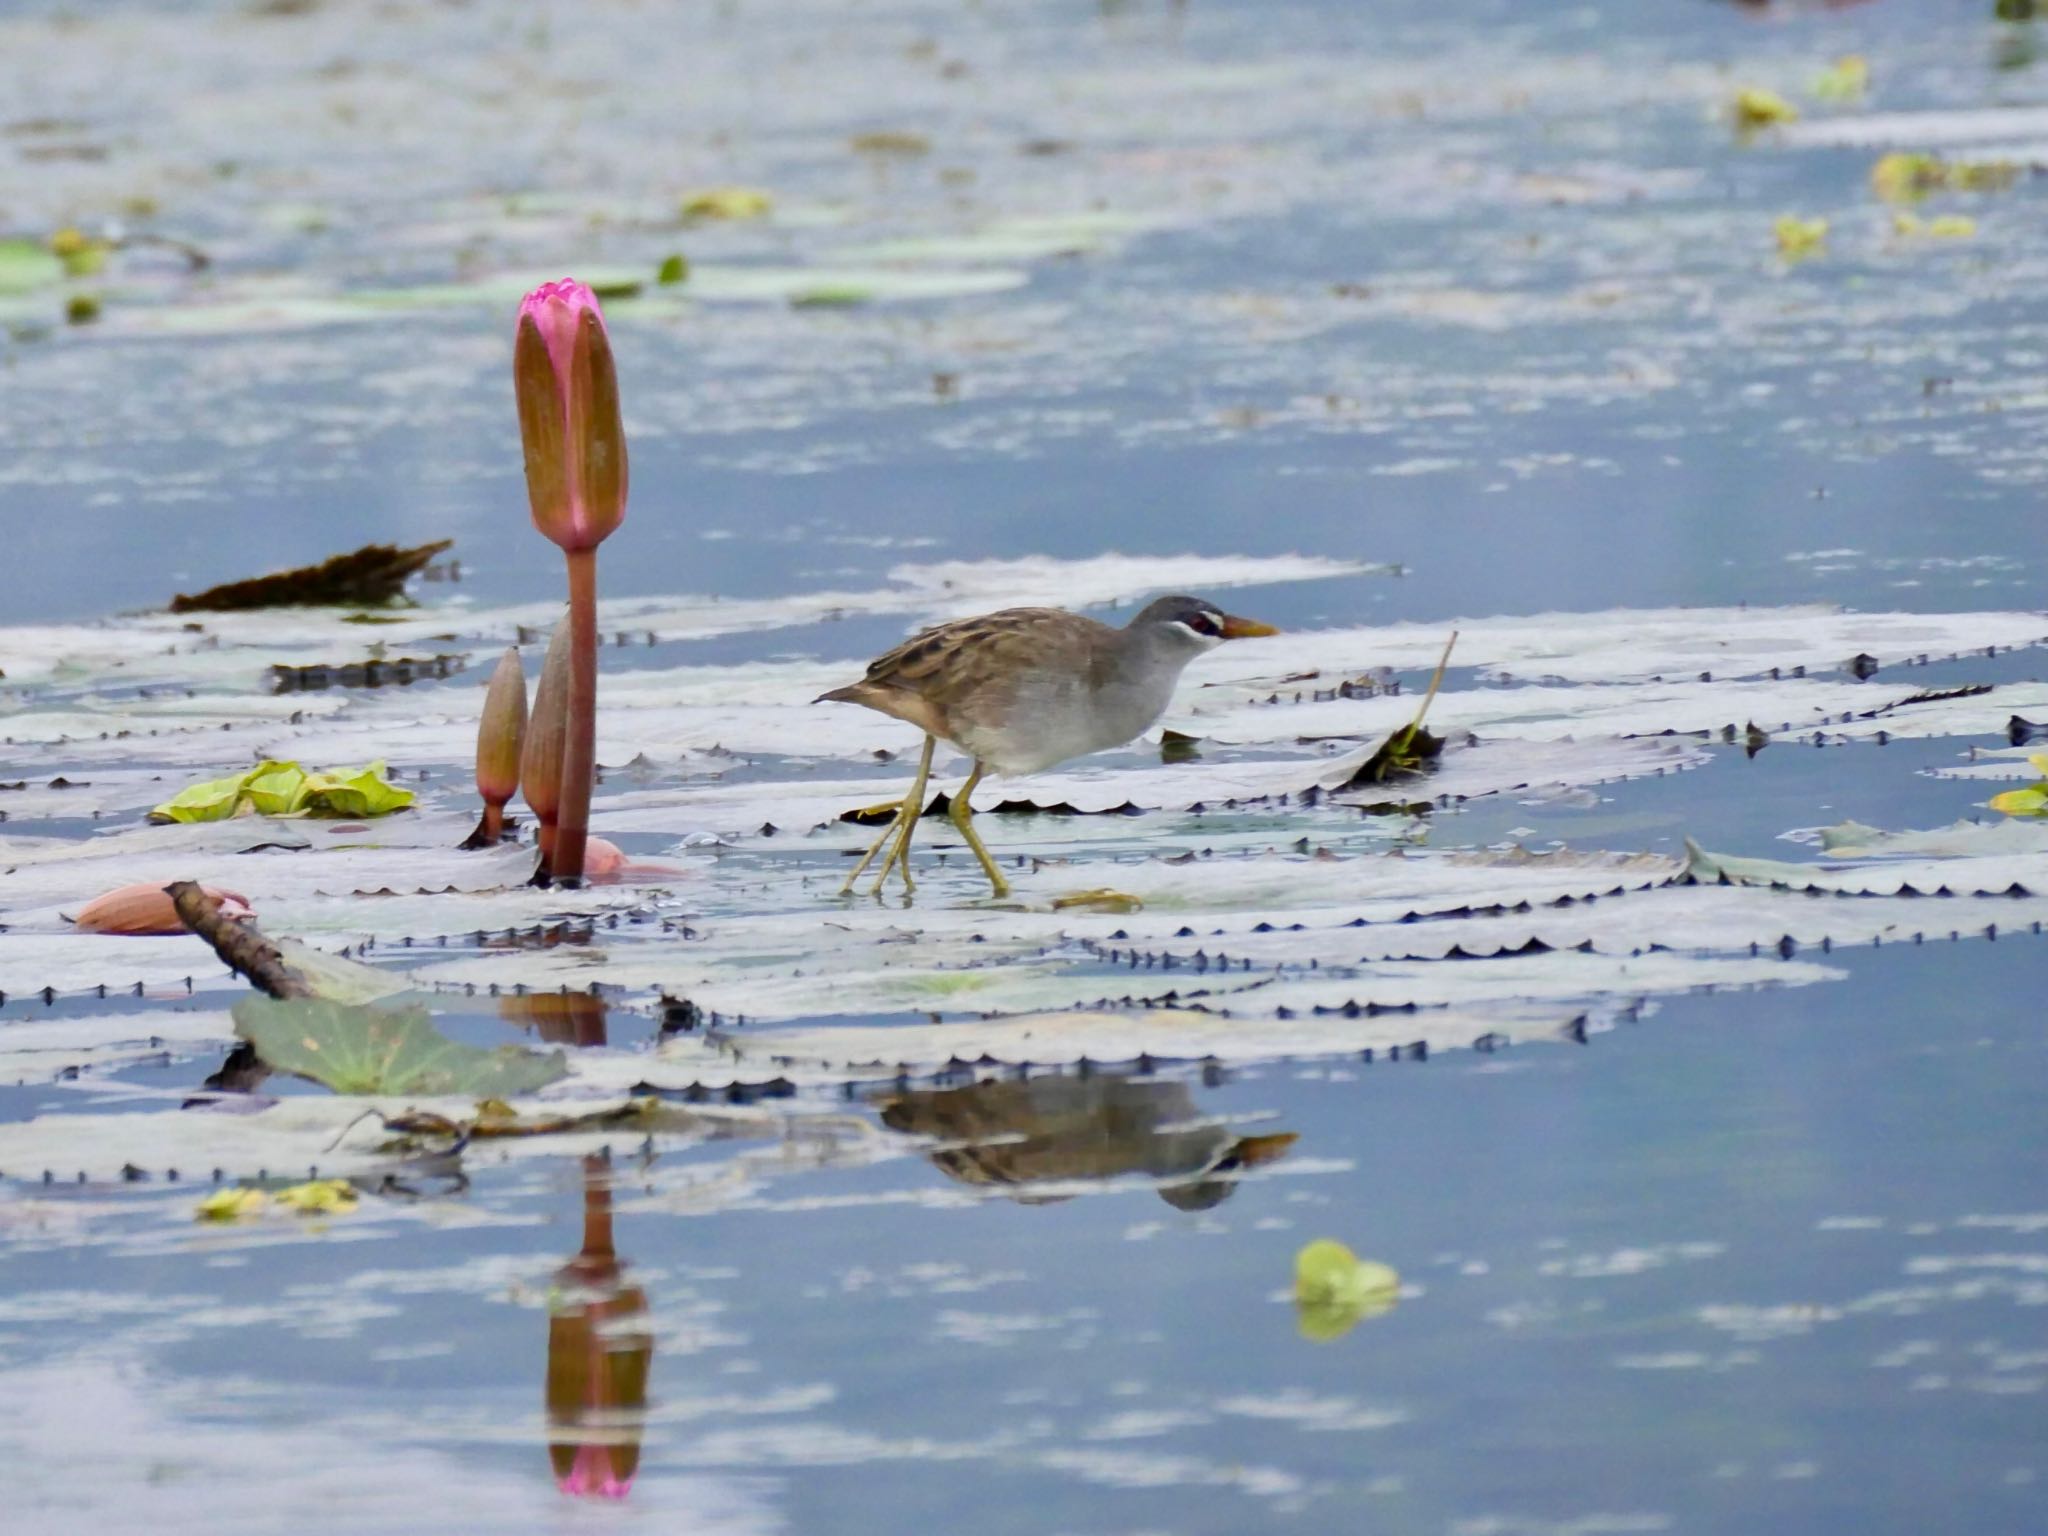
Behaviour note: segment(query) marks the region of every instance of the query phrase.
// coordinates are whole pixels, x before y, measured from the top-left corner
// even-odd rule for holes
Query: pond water
[[[2007,861],[1945,897],[1769,894],[1774,927],[1596,932],[1609,880],[1545,891],[1635,970],[1573,987],[1475,980],[1505,962],[1388,947],[1330,861],[1496,857],[1406,914],[1478,923],[1514,898],[1512,846],[1687,863],[1687,838],[1720,854],[1806,859],[1815,827],[1993,824],[1975,768],[2041,706],[2048,392],[2047,24],[1998,21],[1989,2],[1161,1],[724,0],[721,4],[0,3],[0,236],[114,235],[100,271],[34,281],[0,252],[0,789],[0,1158],[0,1530],[864,1531],[945,1528],[1098,1536],[1354,1527],[1485,1536],[2040,1529],[2048,1513],[2048,1153],[2037,842],[1931,849]],[[53,916],[118,879],[38,873],[31,840],[136,838],[149,803],[274,741],[391,761],[421,793],[422,846],[470,812],[466,736],[480,679],[275,700],[262,668],[375,644],[324,619],[190,637],[118,614],[376,540],[457,542],[393,647],[486,657],[560,595],[560,563],[527,524],[507,366],[510,304],[530,277],[602,275],[632,441],[633,509],[601,560],[619,631],[599,831],[681,873],[608,904],[496,895],[389,916],[353,891],[451,886],[425,853],[258,898],[259,916],[425,978],[458,1040],[557,1044],[702,1122],[357,1167],[328,1135],[279,1143],[356,1178],[358,1200],[333,1216],[194,1223],[213,1183],[286,1184],[195,1133],[158,1157],[114,1121],[176,1108],[223,1066],[235,987],[186,940],[81,941]],[[1178,556],[1240,610],[1302,633],[1260,678],[1365,670],[1317,634],[1413,625],[1379,660],[1413,693],[1454,624],[1469,634],[1441,706],[1484,738],[1558,677],[1576,730],[1687,756],[1494,784],[1419,818],[1207,792],[1128,816],[989,816],[989,838],[1040,886],[1130,885],[1160,914],[1213,901],[1215,930],[977,913],[972,866],[952,851],[881,916],[828,904],[853,828],[803,835],[803,794],[888,793],[915,743],[803,714],[757,723],[748,690],[798,704],[926,618],[1022,599],[1129,605]],[[1871,707],[1955,711],[1882,743],[1845,692],[1742,752],[1752,694],[1681,711],[1653,690],[1683,673],[1777,674],[1775,646],[1836,684],[1852,651],[1882,652]],[[1036,1057],[914,1032],[1096,999],[1234,1006],[1138,1052],[1041,1036]],[[1291,1298],[1296,1251],[1325,1236],[1400,1272],[1393,1305],[1319,1331]],[[1220,776],[1331,756],[1307,726],[1255,729],[1225,669],[1199,771]],[[1887,203],[1870,176],[1892,149],[2018,167],[2008,185]],[[1309,1028],[1343,1004],[1308,968],[1415,1006],[1336,1048]],[[1967,619],[1831,631],[1734,611],[1798,604]],[[658,967],[701,939],[704,1020],[661,1007]],[[1590,616],[1703,606],[1638,634],[1601,671]],[[1032,801],[1070,800],[1162,770],[1155,743]],[[683,219],[686,199],[724,185],[766,189],[766,218]],[[1207,979],[1223,948],[1292,993],[1271,1009]],[[1799,122],[1740,135],[1727,116],[1745,86],[1797,103]],[[310,1083],[241,1078],[252,1107],[325,1103]],[[915,990],[870,956],[950,944]],[[1829,222],[1819,255],[1781,254],[1779,216]],[[1205,992],[1150,984],[1199,943]],[[1513,616],[1548,614],[1555,648],[1509,635]],[[696,734],[646,734],[696,708],[725,711]],[[1905,697],[1987,683],[1981,708]]]

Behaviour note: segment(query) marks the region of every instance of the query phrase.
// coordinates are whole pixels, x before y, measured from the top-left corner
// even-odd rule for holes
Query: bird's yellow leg
[[[984,765],[977,760],[970,775],[950,802],[949,817],[978,860],[992,887],[992,895],[997,899],[1010,895],[1010,888],[972,825],[971,795],[984,774]]]
[[[927,734],[916,776],[911,790],[903,803],[893,830],[896,837],[896,844],[885,856],[871,893],[879,895],[893,867],[900,872],[906,892],[915,888],[908,867],[908,847],[924,808],[924,801],[936,740]]]
[[[921,813],[923,796],[935,744],[934,738],[927,736],[913,788],[905,799],[894,807],[896,815],[884,828],[843,883],[839,894],[844,895],[851,892],[855,883],[900,826],[906,816],[913,820]]]

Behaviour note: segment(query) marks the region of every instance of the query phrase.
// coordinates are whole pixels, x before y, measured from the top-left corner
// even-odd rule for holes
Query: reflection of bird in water
[[[643,1291],[624,1282],[623,1266],[613,1248],[610,1168],[603,1156],[584,1159],[584,1239],[581,1251],[558,1271],[554,1282],[566,1299],[552,1310],[549,1322],[545,1395],[553,1472],[562,1491],[581,1498],[623,1499],[637,1472],[653,1340],[643,1326],[648,1304]]]
[[[1016,1187],[1011,1197],[1026,1203],[1044,1203],[1068,1196],[1030,1193],[1031,1185],[1143,1174],[1161,1182],[1157,1192],[1168,1203],[1189,1212],[1213,1208],[1235,1191],[1237,1172],[1279,1159],[1298,1138],[1293,1132],[1240,1138],[1224,1125],[1201,1118],[1185,1082],[1107,1075],[1045,1077],[985,1082],[949,1089],[892,1092],[879,1100],[881,1119],[889,1128],[946,1142],[928,1154],[936,1167],[961,1183]]]

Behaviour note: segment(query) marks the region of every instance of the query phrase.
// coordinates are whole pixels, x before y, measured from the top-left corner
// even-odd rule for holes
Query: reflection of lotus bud
[[[519,776],[527,803],[536,817],[541,855],[541,875],[547,874],[553,849],[553,837],[559,804],[563,756],[566,737],[570,655],[570,630],[566,619],[558,623],[550,639],[526,729]]]
[[[503,808],[518,788],[527,709],[525,680],[517,649],[509,648],[499,660],[487,690],[479,724],[476,754],[476,783],[484,805],[483,817],[463,848],[495,846],[503,834]]]
[[[545,1395],[550,1432],[549,1458],[559,1487],[573,1496],[616,1499],[626,1497],[637,1469],[653,1342],[643,1325],[648,1306],[643,1291],[623,1283],[622,1267],[613,1250],[609,1167],[602,1157],[585,1158],[583,1250],[557,1273],[556,1284],[570,1298],[550,1317]]]
[[[624,516],[627,487],[627,458],[613,358],[598,302],[587,285],[569,279],[537,287],[521,304],[515,337],[514,376],[532,515],[536,528],[566,551],[592,549],[617,528]]]
[[[607,1003],[600,997],[587,992],[534,992],[501,996],[498,1002],[500,1017],[519,1028],[532,1028],[544,1043],[559,1045],[602,1047],[607,1044]]]

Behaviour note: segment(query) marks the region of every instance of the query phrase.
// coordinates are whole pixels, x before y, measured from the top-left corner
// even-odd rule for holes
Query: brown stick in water
[[[286,964],[279,950],[250,922],[225,917],[218,901],[194,881],[176,881],[164,887],[187,930],[204,940],[230,969],[246,977],[255,988],[273,997],[284,999],[315,997],[314,986]]]

